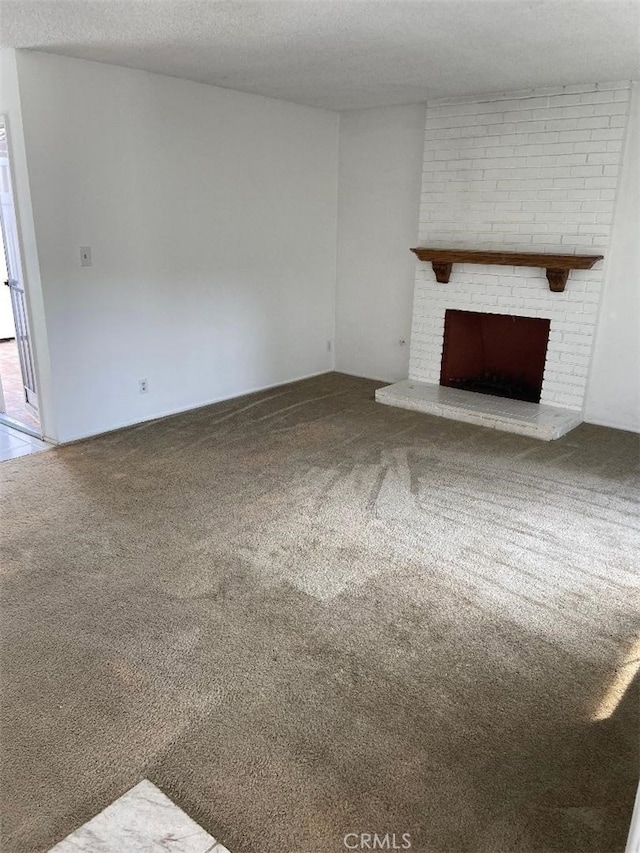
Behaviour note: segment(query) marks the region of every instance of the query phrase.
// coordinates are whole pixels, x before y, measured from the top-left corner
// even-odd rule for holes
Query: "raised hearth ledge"
[[[408,379],[376,390],[374,399],[381,403],[499,430],[548,441],[561,437],[582,422],[581,412],[551,406],[491,396]]]

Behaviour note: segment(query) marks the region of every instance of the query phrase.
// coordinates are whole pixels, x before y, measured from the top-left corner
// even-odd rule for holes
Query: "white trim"
[[[51,369],[38,255],[23,127],[18,79],[16,51],[12,49],[2,51],[0,72],[3,77],[3,102],[6,95],[6,107],[1,119],[5,134],[13,206],[15,215],[21,279],[25,294],[26,312],[32,353],[35,382],[38,393],[38,418],[43,435],[55,431],[52,397]]]
[[[96,433],[81,434],[57,443],[59,447],[87,439],[109,434],[127,428],[180,414],[197,410],[217,403],[224,402],[275,388],[284,386],[312,378],[336,372],[332,369],[315,372],[266,385],[252,388],[226,396],[214,398],[196,405],[168,410],[147,416],[141,419],[122,422],[112,428]],[[50,442],[50,439],[45,439]]]
[[[390,377],[373,376],[360,373],[356,373],[335,367],[334,372],[343,374],[344,375],[367,380],[385,383],[393,383],[400,380]]]
[[[589,418],[584,421],[585,423],[626,432],[638,435],[640,435],[640,429],[635,428],[628,425],[625,425],[600,419],[593,419]]]
[[[20,282],[24,295],[24,311],[35,387],[33,392],[37,401],[40,384],[37,350],[31,316],[31,308],[23,258],[23,249],[19,215],[15,189],[15,181],[13,165],[11,141],[11,131],[7,115],[3,113],[0,117],[0,132],[4,137],[4,144],[7,151],[1,155],[6,162],[9,185],[8,192],[10,199],[10,209],[15,228],[15,265],[18,270],[10,270],[9,257],[7,245],[2,247],[7,258],[7,280],[12,281],[11,274],[19,274]],[[27,407],[38,420],[42,428],[42,419],[39,407],[27,399]],[[4,219],[0,228],[3,244],[6,236]],[[0,209],[0,220],[4,216]],[[25,396],[27,391],[25,384]],[[16,336],[18,331],[16,326]]]

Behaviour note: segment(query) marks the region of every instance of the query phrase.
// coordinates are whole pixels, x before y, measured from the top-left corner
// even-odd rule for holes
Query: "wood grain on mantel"
[[[590,269],[598,261],[604,258],[600,255],[589,255],[534,253],[456,249],[442,249],[417,247],[410,250],[422,261],[431,261],[437,282],[448,283],[453,263],[465,263],[489,265],[523,266],[545,268],[550,290],[554,292],[564,292],[570,269]]]

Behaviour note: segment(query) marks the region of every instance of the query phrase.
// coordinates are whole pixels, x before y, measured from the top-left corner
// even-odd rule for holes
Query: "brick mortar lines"
[[[429,104],[427,110],[419,240],[421,245],[549,252],[607,254],[629,99],[629,83],[565,87]],[[417,262],[410,368],[410,378],[438,383],[446,308],[550,318],[551,328],[541,401],[574,409],[582,409],[602,282],[602,264],[590,271],[572,271],[564,294],[549,293],[543,269],[454,265],[450,284],[436,284],[429,264]]]

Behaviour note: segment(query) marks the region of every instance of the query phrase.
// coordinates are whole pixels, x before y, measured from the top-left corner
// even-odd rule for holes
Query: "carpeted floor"
[[[412,850],[428,853],[539,853],[546,851],[605,853],[623,850],[638,774],[638,692],[633,685],[607,718],[597,711],[638,636],[638,587],[634,567],[638,546],[637,436],[585,425],[557,442],[546,443],[382,406],[372,400],[377,383],[331,374],[1,465],[3,483],[2,810],[4,853],[44,851],[146,776],[234,853],[342,853],[345,833],[411,833]]]

